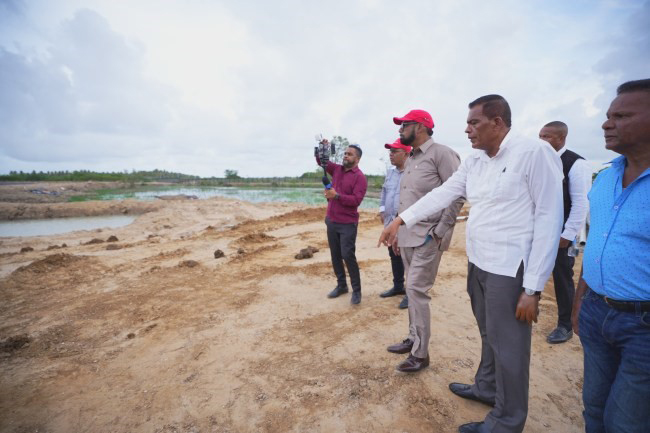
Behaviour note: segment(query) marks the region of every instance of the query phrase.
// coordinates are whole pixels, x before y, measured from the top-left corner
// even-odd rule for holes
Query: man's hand
[[[334,199],[337,194],[336,190],[334,189],[335,188],[325,189],[324,194],[325,198],[330,199]]]
[[[397,233],[400,225],[403,221],[398,215],[383,231],[379,238],[377,246],[379,247],[382,244],[386,246],[392,246],[396,244]],[[395,254],[399,254],[395,251],[394,249]]]
[[[539,297],[536,295],[529,296],[523,291],[519,298],[516,309],[516,320],[526,321],[528,324],[537,323],[539,308],[538,309]]]
[[[577,285],[573,302],[571,318],[572,327],[575,335],[579,335],[579,316],[583,297],[589,287],[585,281],[582,277],[582,268],[581,273],[579,281]]]
[[[561,236],[559,243],[559,248],[568,248],[571,243],[571,241],[563,238]]]

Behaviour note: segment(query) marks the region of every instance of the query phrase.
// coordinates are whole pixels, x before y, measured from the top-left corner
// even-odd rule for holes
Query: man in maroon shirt
[[[358,167],[362,152],[358,145],[351,145],[345,149],[342,166],[328,161],[326,171],[332,176],[332,188],[324,190],[324,195],[328,201],[327,213],[325,220],[332,264],[337,280],[337,286],[328,294],[328,298],[334,298],[348,292],[344,262],[350,275],[350,280],[353,292],[351,299],[351,304],[359,304],[361,300],[361,285],[360,274],[355,252],[357,229],[359,218],[358,207],[364,198],[367,188],[367,181],[364,175]],[[320,166],[320,161],[317,156],[317,162]],[[324,139],[325,144],[329,143]]]

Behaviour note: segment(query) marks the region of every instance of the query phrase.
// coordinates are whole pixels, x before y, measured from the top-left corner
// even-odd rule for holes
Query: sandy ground
[[[326,208],[284,204],[256,204],[216,198],[205,200],[159,202],[127,227],[30,238],[0,238],[0,432],[454,432],[461,423],[482,420],[488,407],[456,397],[447,388],[449,381],[471,382],[480,356],[480,339],[465,290],[466,267],[464,221],[458,224],[450,251],[444,254],[432,298],[431,366],[418,374],[404,375],[393,369],[406,356],[387,353],[385,346],[402,340],[407,334],[408,312],[397,309],[399,298],[382,299],[377,295],[392,285],[387,249],[375,247],[382,226],[372,212],[362,213],[357,246],[364,288],[361,306],[350,306],[348,294],[332,301],[325,296],[334,286],[323,220]],[[541,321],[534,326],[530,387],[530,410],[525,432],[583,432],[581,413],[582,353],[576,338],[563,345],[549,346],[544,338],[554,327],[557,315],[552,286],[548,284],[541,305]],[[296,260],[294,255],[307,246],[319,248],[312,259]],[[92,215],[101,204],[88,202],[74,205]],[[216,249],[224,251],[225,257],[213,258]],[[19,253],[24,246],[34,251]],[[104,242],[86,244],[94,238]],[[105,242],[111,235],[119,240]]]

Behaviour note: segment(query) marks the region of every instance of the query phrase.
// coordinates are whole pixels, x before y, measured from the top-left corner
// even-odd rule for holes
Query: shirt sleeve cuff
[[[403,212],[399,214],[399,216],[404,222],[406,226],[410,228],[413,225],[417,222],[416,218],[413,212],[409,209],[408,209]]]
[[[566,229],[562,232],[561,237],[562,238],[571,241],[575,240],[577,233],[573,230]]]
[[[385,206],[380,206],[379,208],[379,212],[384,212],[385,210]]]
[[[543,291],[546,280],[536,275],[528,274],[524,274],[523,283],[523,288],[541,292]]]

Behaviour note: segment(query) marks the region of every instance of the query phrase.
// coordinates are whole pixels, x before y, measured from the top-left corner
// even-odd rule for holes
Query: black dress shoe
[[[484,423],[482,422],[471,422],[461,425],[458,429],[459,433],[481,433],[482,431],[481,427],[482,427]]]
[[[560,326],[559,326],[551,332],[547,337],[547,342],[551,344],[556,344],[565,342],[571,339],[573,335],[572,330],[568,330]]]
[[[401,302],[398,307],[400,309],[407,309],[408,307],[408,297],[406,296],[404,296]]]
[[[471,385],[467,384],[457,383],[450,383],[449,388],[453,393],[463,398],[471,400],[477,401],[490,406],[494,406],[496,402],[492,401],[484,400],[480,398],[473,393],[471,389]]]
[[[419,371],[428,366],[429,366],[429,355],[425,358],[419,358],[409,354],[408,358],[403,362],[396,367],[397,371],[408,373],[411,373]]]
[[[381,292],[380,297],[384,298],[396,296],[405,294],[405,292],[403,288],[401,289],[397,289],[394,287],[382,293]]]
[[[351,298],[351,304],[356,305],[360,303],[361,301],[361,292],[359,291],[353,291]]]
[[[400,343],[395,344],[387,347],[387,350],[392,353],[400,354],[409,353],[411,350],[413,346],[413,341],[409,339],[405,339]]]
[[[332,290],[327,296],[329,298],[335,298],[343,294],[348,293],[348,289],[349,288],[345,287],[342,288],[338,286]]]

